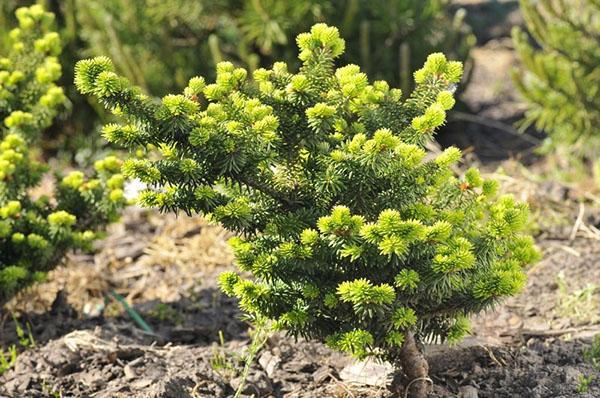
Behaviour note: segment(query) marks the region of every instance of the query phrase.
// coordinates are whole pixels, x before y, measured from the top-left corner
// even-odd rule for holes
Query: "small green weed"
[[[30,324],[26,322],[27,334],[23,327],[20,323],[16,318],[15,314],[13,312],[12,316],[15,327],[15,329],[20,345],[24,348],[32,348],[36,346],[36,343],[32,333]]]
[[[225,346],[225,341],[223,332],[220,329],[219,334],[219,345],[213,347],[213,354],[209,362],[213,370],[223,378],[226,380],[231,380],[238,374],[234,364],[240,359],[235,357],[235,354],[228,352]]]
[[[171,323],[175,325],[179,325],[183,323],[183,317],[179,312],[169,305],[164,303],[157,303],[154,307],[149,313],[150,316],[162,322],[167,322]]]
[[[600,320],[600,309],[598,305],[597,295],[600,290],[600,285],[590,284],[579,290],[573,292],[569,292],[569,288],[563,272],[562,271],[557,275],[558,295],[558,309],[561,316],[567,317],[573,321],[580,324],[593,324]]]
[[[252,324],[253,328],[249,332],[251,338],[251,342],[245,353],[240,355],[227,350],[225,346],[224,334],[219,330],[219,345],[214,347],[213,357],[210,360],[210,364],[214,371],[226,380],[231,380],[239,375],[239,368],[235,365],[242,363],[244,367],[240,375],[241,381],[233,398],[239,398],[243,391],[248,377],[251,366],[258,353],[266,342],[272,331],[272,326],[266,318],[260,317],[253,317],[247,316],[246,320]]]
[[[0,352],[0,375],[1,375],[11,368],[15,363],[18,355],[17,351],[17,347],[15,345],[11,345],[6,352],[2,349]]]
[[[244,368],[241,376],[242,380],[235,394],[234,398],[239,398],[244,390],[245,384],[252,364],[257,354],[267,341],[273,329],[271,323],[264,316],[256,316],[251,318],[248,315],[248,319],[254,327],[254,329],[250,331],[251,343],[246,354],[244,357]]]
[[[594,339],[590,347],[583,351],[584,359],[592,364],[596,370],[600,371],[600,333],[595,335]]]
[[[48,395],[52,398],[63,398],[62,392],[60,391],[54,390],[52,387],[48,386],[45,380],[43,380],[42,383],[42,391]]]
[[[577,392],[581,393],[585,393],[588,392],[590,383],[594,380],[594,376],[590,375],[586,376],[582,374],[579,377],[579,383],[577,387]]]
[[[36,343],[31,330],[30,324],[26,322],[26,331],[13,313],[12,316],[15,327],[15,331],[19,342],[19,346],[23,348],[32,348],[36,346]],[[18,355],[18,348],[16,344],[11,344],[6,351],[2,348],[0,348],[0,375],[9,370],[16,362]]]

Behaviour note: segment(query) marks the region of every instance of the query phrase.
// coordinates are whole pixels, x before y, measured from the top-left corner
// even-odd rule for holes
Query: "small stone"
[[[129,365],[125,365],[125,366],[123,369],[125,377],[126,380],[130,380],[136,378],[137,376],[137,375],[134,369]]]
[[[273,392],[273,387],[271,381],[265,372],[260,372],[249,375],[243,387],[242,394],[249,395],[253,394],[258,397],[267,396]],[[243,381],[242,377],[236,377],[230,381],[230,384],[233,389],[237,391]]]
[[[528,316],[528,317],[532,317],[539,314],[539,311],[537,307],[537,304],[531,303],[529,303],[525,305],[524,310],[524,314]]]
[[[148,389],[143,396],[150,398],[193,398],[187,390],[195,384],[187,378],[170,377],[160,381]]]
[[[131,387],[136,390],[140,390],[144,389],[149,386],[154,382],[154,380],[149,378],[144,378],[135,381],[131,383]]]
[[[19,390],[21,391],[25,391],[29,388],[32,381],[32,377],[28,375],[23,378],[21,384],[20,382]]]
[[[545,193],[547,197],[553,201],[558,202],[562,202],[568,198],[569,194],[569,189],[563,185],[555,181],[550,180],[543,182],[540,186],[540,190]]]
[[[135,242],[130,244],[121,246],[114,249],[114,255],[117,260],[124,260],[126,259],[135,260],[144,254],[144,250],[146,249],[147,243],[145,242]]]
[[[80,374],[78,378],[81,383],[91,388],[97,388],[105,384],[105,375],[99,370],[92,370],[92,371]]]
[[[472,367],[470,373],[472,376],[477,376],[483,374],[483,370],[481,366],[478,362],[474,362]]]
[[[522,325],[522,321],[521,318],[515,315],[514,315],[509,318],[509,325],[515,327],[513,326],[517,326]]]
[[[582,374],[579,370],[573,367],[566,367],[564,370],[564,379],[565,383],[570,384],[575,383],[579,383],[580,377],[581,379]]]
[[[271,351],[273,354],[273,355],[281,357],[282,352],[281,348],[276,346],[271,349]]]
[[[260,357],[258,361],[261,366],[266,372],[268,377],[272,377],[279,364],[281,363],[281,358],[277,356],[273,355],[268,351],[265,351]]]
[[[388,363],[379,363],[369,359],[365,361],[356,362],[344,367],[340,373],[340,378],[344,381],[361,385],[367,385],[379,387],[383,387],[387,385],[394,371],[392,365]]]
[[[5,390],[8,392],[12,393],[18,390],[18,386],[20,381],[20,378],[13,378],[13,379],[7,382],[3,385],[4,390]]]
[[[478,389],[473,386],[469,385],[465,385],[467,386],[460,386],[459,389],[458,398],[478,398]]]
[[[99,301],[95,302],[86,302],[83,308],[83,314],[87,316],[88,317],[93,318],[101,316],[103,311],[105,307],[104,303],[102,301]]]
[[[285,363],[284,368],[287,372],[298,373],[311,373],[316,370],[316,366],[312,363],[300,360],[292,360]]]

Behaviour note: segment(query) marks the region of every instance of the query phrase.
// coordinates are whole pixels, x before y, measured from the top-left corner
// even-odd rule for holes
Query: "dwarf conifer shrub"
[[[78,170],[54,181],[46,174],[48,167],[35,159],[35,149],[42,131],[48,127],[66,100],[63,90],[54,83],[61,75],[61,67],[56,57],[60,51],[60,38],[52,31],[53,15],[37,5],[27,8],[19,8],[16,13],[20,26],[11,32],[11,49],[7,57],[0,57],[0,173],[0,306],[20,289],[39,279],[58,264],[68,249],[88,247],[96,235],[94,230],[116,217],[118,208],[124,204],[123,187],[124,177],[119,174],[121,163],[115,156],[96,162],[96,171],[89,178]],[[37,187],[42,180],[54,183],[54,194],[44,196]]]
[[[423,68],[415,72],[416,89],[404,100],[401,92],[382,81],[371,82],[356,64],[336,68],[334,61],[343,54],[345,45],[336,28],[317,23],[310,32],[298,35],[300,70],[293,74],[284,62],[275,63],[271,69],[257,69],[250,79],[246,70],[226,62],[218,64],[216,82],[208,84],[203,77],[193,77],[182,94],[167,95],[159,102],[152,101],[115,72],[109,58],[86,59],[77,65],[76,83],[82,93],[95,95],[106,107],[122,117],[122,123],[105,125],[103,134],[109,141],[146,154],[125,160],[124,174],[142,179],[150,187],[140,195],[141,204],[159,209],[203,214],[240,235],[230,241],[241,273],[224,272],[219,280],[224,293],[238,297],[242,309],[250,314],[265,316],[293,335],[323,340],[330,346],[362,358],[375,355],[400,365],[409,379],[416,379],[415,397],[426,390],[427,365],[415,342],[431,339],[457,340],[468,331],[468,315],[482,310],[519,291],[526,280],[522,268],[538,257],[531,237],[522,232],[528,217],[527,206],[509,196],[497,195],[498,183],[483,178],[475,167],[458,177],[451,168],[462,158],[459,149],[450,148],[435,156],[424,148],[454,104],[453,91],[462,74],[462,65],[438,53],[429,56]]]
[[[553,150],[559,147],[568,148],[568,152],[592,160],[596,159],[600,151],[600,5],[597,1],[587,0],[545,0],[539,1],[521,0],[521,7],[530,35],[516,27],[513,32],[513,39],[522,63],[522,70],[515,70],[513,78],[519,90],[526,100],[528,107],[525,117],[525,125],[535,124],[536,127],[547,132],[549,136],[545,149]],[[533,46],[530,41],[530,36],[535,40],[540,47]]]

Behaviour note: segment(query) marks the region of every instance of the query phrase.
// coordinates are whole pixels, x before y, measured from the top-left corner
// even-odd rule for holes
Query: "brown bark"
[[[426,398],[431,390],[431,379],[428,378],[429,365],[411,332],[405,332],[405,340],[397,359],[407,380],[405,384],[403,395],[398,394],[399,397],[422,398]]]

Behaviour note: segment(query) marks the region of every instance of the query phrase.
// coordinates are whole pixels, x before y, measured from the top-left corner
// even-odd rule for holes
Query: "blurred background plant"
[[[56,84],[62,74],[58,57],[61,52],[60,36],[54,30],[55,16],[39,5],[17,8],[18,27],[11,30],[0,54],[0,166],[0,307],[17,292],[32,283],[43,279],[46,273],[60,263],[67,251],[74,248],[87,249],[105,224],[116,219],[120,209],[126,202],[124,195],[124,177],[119,173],[121,162],[114,156],[96,162],[94,171],[87,176],[81,171],[56,174],[54,179],[49,174],[50,167],[41,158],[40,142],[44,142],[43,134],[68,101],[63,88]]]
[[[384,79],[394,86],[408,85],[412,80],[412,74],[432,51],[442,51],[452,59],[465,59],[474,39],[464,21],[464,11],[459,11],[453,16],[449,14],[447,0],[358,0],[326,1],[308,0],[288,2],[272,0],[222,0],[216,1],[194,0],[75,0],[77,20],[80,26],[86,56],[108,55],[113,59],[118,70],[135,83],[154,95],[163,95],[170,91],[182,89],[190,78],[197,74],[213,78],[216,63],[227,59],[252,71],[259,66],[269,67],[276,60],[283,60],[297,67],[298,63],[294,49],[294,38],[317,22],[325,22],[339,27],[348,45],[348,51],[343,62],[359,64],[374,79]]]
[[[431,52],[442,51],[451,59],[465,60],[475,39],[464,20],[465,10],[450,11],[449,0],[313,0],[291,1],[260,0],[70,0],[37,0],[56,15],[64,47],[61,59],[65,74],[60,81],[72,103],[64,117],[45,136],[45,148],[53,154],[61,150],[65,158],[85,164],[91,162],[103,143],[94,132],[108,117],[95,102],[89,102],[76,93],[73,86],[73,67],[76,60],[89,56],[108,55],[114,61],[117,71],[155,97],[182,90],[192,76],[199,75],[212,79],[217,62],[227,60],[251,70],[263,66],[270,67],[275,59],[286,61],[292,68],[298,66],[294,38],[317,22],[325,22],[339,27],[348,47],[342,63],[357,63],[373,79],[383,79],[409,93],[413,73]],[[5,0],[0,7],[0,33],[8,33],[14,22],[12,13],[16,7],[31,4],[33,0]]]
[[[526,24],[528,33],[518,28],[513,28],[513,40],[522,64],[521,68],[513,70],[514,82],[527,104],[527,111],[521,125],[522,129],[532,124],[549,135],[540,151],[546,154],[552,154],[557,167],[553,168],[560,177],[569,179],[576,175],[589,175],[589,169],[593,169],[600,185],[600,163],[597,159],[600,151],[600,3],[596,0],[521,0],[520,5]]]
[[[62,51],[58,56],[63,69],[57,84],[64,88],[67,97],[62,110],[54,119],[53,123],[43,130],[39,145],[45,156],[60,155],[64,161],[88,165],[105,154],[99,150],[103,144],[102,140],[96,138],[95,130],[100,121],[107,121],[101,109],[88,101],[75,90],[73,83],[74,76],[73,72],[75,64],[79,57],[81,42],[78,38],[75,17],[75,0],[56,1],[52,0],[2,0],[0,7],[0,53],[7,53],[10,43],[9,32],[17,26],[17,20],[14,13],[17,8],[37,4],[41,5],[55,16],[55,28],[60,35]]]

